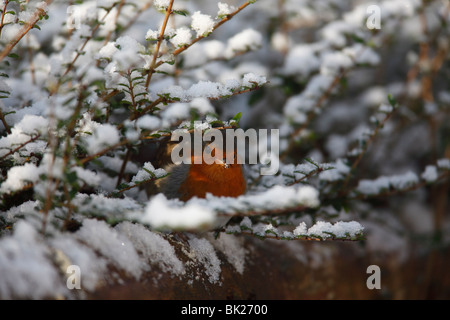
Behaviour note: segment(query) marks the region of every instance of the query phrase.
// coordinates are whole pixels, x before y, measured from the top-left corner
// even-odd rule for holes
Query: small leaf
[[[190,13],[186,10],[173,10],[173,13],[184,16],[188,16],[189,14]]]
[[[239,123],[240,120],[242,116],[242,112],[240,112],[236,114],[231,120],[233,120],[237,123]]]
[[[72,172],[68,172],[66,175],[67,182],[70,184],[72,184],[76,182],[77,182],[78,177],[76,171],[70,171]]]
[[[396,108],[398,103],[396,99],[390,94],[388,94],[388,98],[387,96],[389,102],[393,108]]]

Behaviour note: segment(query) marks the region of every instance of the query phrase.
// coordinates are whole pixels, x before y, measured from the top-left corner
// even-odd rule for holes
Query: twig
[[[299,212],[303,211],[307,209],[308,208],[302,205],[297,206],[293,207],[278,209],[274,209],[258,211],[259,210],[253,211],[249,211],[232,213],[218,212],[217,215],[219,216],[230,217],[238,217],[255,216],[259,216],[276,215],[276,216]]]
[[[118,177],[117,181],[116,188],[121,184],[121,181],[123,177],[123,175],[125,171],[127,163],[130,157],[132,148],[128,145],[127,147],[127,151],[123,160],[120,171]]]
[[[40,137],[40,134],[37,134],[37,135],[33,137],[29,140],[23,143],[14,149],[10,151],[6,154],[1,157],[0,156],[0,160],[1,160],[12,154],[13,154],[28,144],[35,141],[36,140]]]
[[[145,85],[145,88],[148,89],[152,76],[155,71],[156,59],[157,59],[161,44],[164,38],[164,35],[165,31],[168,21],[169,18],[172,13],[172,8],[174,0],[170,0],[170,2],[166,10],[165,18],[161,27],[161,29],[159,37],[157,41],[151,64],[149,69],[147,72],[147,77]]]
[[[112,150],[125,145],[129,143],[129,140],[127,139],[123,139],[123,140],[102,150],[92,155],[86,157],[79,160],[79,164],[84,164],[95,159],[96,158],[101,156]]]
[[[0,61],[1,61],[6,57],[8,56],[11,51],[28,32],[32,29],[45,13],[45,11],[41,8],[37,8],[31,19],[27,22],[17,34],[15,38],[13,39],[8,43],[0,54]],[[46,0],[45,2],[47,6],[53,1],[51,0]]]
[[[139,118],[149,111],[151,110],[159,104],[162,103],[173,103],[180,102],[177,100],[171,100],[167,98],[159,96],[161,97],[154,101],[137,114],[132,114],[129,119],[130,121],[135,120]],[[231,97],[237,95],[249,92],[256,90],[260,88],[261,87],[257,85],[255,86],[247,89],[235,91],[229,96],[226,97]],[[223,97],[210,97],[207,99],[212,100],[217,100],[225,98]],[[118,128],[122,128],[124,126],[120,124]]]
[[[211,33],[214,31],[226,22],[232,19],[232,18],[246,7],[252,3],[251,1],[247,1],[247,2],[243,4],[233,12],[227,15],[214,25],[212,29]],[[189,44],[186,44],[173,51],[172,55],[175,57],[179,55],[180,54],[199,41],[208,36],[201,35],[196,38],[192,40]],[[164,61],[160,61],[155,63],[155,64],[151,66],[148,72],[150,74],[154,73],[156,68],[157,68],[164,63],[166,63]],[[149,85],[149,81],[147,77],[146,89]],[[165,14],[167,15],[168,10]]]
[[[366,153],[368,148],[372,143],[378,134],[381,129],[383,128],[386,123],[392,116],[395,112],[397,108],[396,109],[393,105],[393,108],[391,112],[387,113],[385,118],[379,123],[378,124],[374,131],[370,136],[370,137],[365,143],[363,147],[363,149],[359,154],[357,158],[353,163],[347,175],[341,188],[341,195],[349,193],[345,190],[345,189],[349,182],[354,171],[359,164],[363,157]]]
[[[96,32],[99,28],[101,24],[101,22],[105,20],[105,19],[111,11],[112,9],[116,4],[115,3],[112,7],[107,9],[105,14],[96,25],[92,30],[91,34],[87,37],[81,47],[76,51],[76,55],[68,65],[65,71],[60,77],[58,81],[54,87],[51,90],[49,94],[50,96],[56,93],[61,85],[65,76],[72,70],[76,62],[81,55],[88,42],[93,38]]]
[[[269,233],[262,235],[255,234],[254,232],[247,230],[241,230],[240,232],[232,233],[235,234],[241,234],[253,236],[264,239],[285,240],[289,240],[318,241],[356,241],[360,240],[361,236],[357,236],[359,237],[354,239],[350,238],[342,238],[334,237],[332,236],[323,238],[307,236],[292,237],[292,238],[288,237],[284,237],[277,235]],[[219,232],[227,232],[224,230],[219,230]]]
[[[314,105],[313,110],[320,108],[325,100],[330,96],[332,92],[339,82],[342,77],[350,70],[346,69],[337,74],[327,89],[322,94]],[[290,151],[291,151],[294,146],[296,142],[294,138],[301,132],[306,129],[312,120],[315,116],[315,112],[311,111],[308,115],[306,120],[303,125],[294,130],[292,134],[290,135],[291,137],[289,144],[284,152],[280,156],[281,159],[285,158]]]
[[[416,190],[421,188],[429,184],[430,183],[426,181],[422,181],[424,182],[417,183],[411,186],[401,189],[395,189],[376,194],[358,194],[357,196],[348,198],[350,200],[358,200],[374,198],[390,197],[391,196]],[[447,171],[439,176],[434,182],[435,183],[436,183],[441,180],[443,180],[447,178],[450,178],[450,171]]]
[[[288,184],[287,185],[287,186],[291,186],[295,184],[299,183],[304,180],[308,179],[314,175],[317,174],[325,170],[321,167],[318,167],[318,168],[314,170],[308,174],[303,176],[303,177],[292,182]]]
[[[4,19],[6,11],[7,6],[9,2],[9,0],[5,0],[3,8],[1,17],[0,22],[0,36],[4,26]]]
[[[0,110],[0,119],[4,126],[6,131],[7,131],[8,134],[11,134],[11,130],[10,127],[6,121],[5,117],[1,109]]]

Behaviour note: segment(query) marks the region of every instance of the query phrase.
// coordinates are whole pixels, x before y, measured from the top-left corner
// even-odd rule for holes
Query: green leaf
[[[121,190],[129,187],[130,186],[126,183],[122,183],[116,188],[119,190]]]
[[[388,94],[388,98],[387,96],[389,102],[393,108],[396,108],[398,104],[397,100],[390,94]]]
[[[9,56],[8,57],[15,59],[19,58],[19,55],[15,53],[11,53],[7,55]]]
[[[240,120],[242,116],[242,112],[240,112],[236,114],[231,120],[233,120],[237,123],[239,123]]]
[[[184,16],[188,16],[189,14],[190,13],[186,10],[173,10],[173,13]]]
[[[73,183],[77,182],[78,177],[76,171],[71,171],[66,174],[66,179],[69,184],[73,184]]]

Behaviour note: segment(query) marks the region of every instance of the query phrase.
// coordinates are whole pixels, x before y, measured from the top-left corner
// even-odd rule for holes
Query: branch
[[[212,29],[211,33],[213,32],[222,25],[226,22],[232,19],[232,18],[246,7],[252,3],[254,1],[247,1],[247,2],[243,4],[233,12],[227,15],[214,25]],[[207,37],[208,35],[205,36],[201,35],[194,39],[188,44],[186,44],[182,46],[177,49],[172,53],[174,57],[178,56],[180,54],[196,43],[202,39]],[[155,69],[162,65],[165,61],[160,61],[158,62],[153,64],[153,61],[148,73],[148,75],[155,73]],[[146,88],[148,88],[150,80],[147,78]],[[166,11],[166,15],[167,17],[167,12],[169,12],[169,10]],[[161,35],[159,40],[158,38],[158,42],[160,41],[161,37]],[[174,1],[171,1],[171,5],[172,3]]]
[[[45,16],[45,12],[42,8],[37,8],[32,17],[22,28],[17,34],[15,38],[9,42],[0,54],[0,61],[1,61],[6,57],[8,56],[11,51],[19,42],[36,24],[42,17],[44,14]],[[47,6],[53,1],[51,0],[46,0],[45,2]]]
[[[152,76],[155,71],[156,59],[157,59],[161,44],[164,38],[164,35],[165,31],[168,21],[169,18],[172,13],[172,8],[174,0],[170,0],[170,2],[166,10],[166,12],[165,17],[163,22],[158,40],[153,55],[152,62],[150,66],[150,68],[147,73],[147,77],[145,85],[145,88],[148,89],[151,79]]]
[[[36,140],[40,137],[40,134],[38,134],[34,137],[30,138],[31,139],[23,143],[14,149],[10,151],[6,154],[1,157],[0,156],[0,160],[1,160],[12,154],[13,154],[28,144],[35,141]]]
[[[431,183],[427,181],[423,181],[423,182],[418,183],[408,187],[401,189],[397,189],[389,190],[376,194],[358,194],[357,196],[348,198],[350,200],[359,200],[375,198],[389,197],[395,195],[412,191],[419,189]],[[437,183],[438,181],[450,178],[450,171],[447,171],[440,175],[433,183]]]
[[[4,126],[6,131],[7,131],[8,134],[11,134],[11,130],[9,126],[6,121],[5,117],[1,109],[0,110],[0,119]]]
[[[76,51],[76,54],[72,61],[69,64],[66,69],[64,73],[60,76],[58,81],[54,88],[53,87],[49,94],[50,96],[57,92],[63,81],[63,78],[73,69],[74,65],[80,56],[82,51],[83,51],[87,44],[94,36],[101,24],[105,19],[111,11],[112,9],[116,4],[115,2],[111,8],[107,9],[105,14],[100,20],[94,28],[93,28],[91,33],[86,39],[82,45],[79,50]]]
[[[247,230],[243,230],[243,231],[236,233],[238,234],[242,234],[254,236],[258,238],[266,239],[285,240],[293,240],[314,241],[357,241],[361,240],[362,237],[354,238],[356,239],[350,238],[346,238],[330,237],[324,238],[314,237],[304,236],[289,238],[287,238],[273,234],[270,233],[263,236],[255,234],[254,232]],[[227,231],[221,230],[218,232],[225,232]]]
[[[286,215],[291,213],[295,213],[303,211],[307,209],[308,208],[302,205],[298,206],[293,207],[278,209],[265,210],[257,211],[250,211],[231,213],[233,214],[226,213],[224,212],[220,212],[216,215],[220,216],[229,217],[237,217],[258,216],[262,216],[275,215],[273,216]]]

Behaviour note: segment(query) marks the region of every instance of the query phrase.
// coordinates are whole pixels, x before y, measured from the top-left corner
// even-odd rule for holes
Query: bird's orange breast
[[[230,164],[227,169],[222,165],[214,163],[210,165],[204,164],[191,164],[190,167],[189,172],[184,183],[180,187],[179,191],[181,196],[181,200],[186,201],[193,197],[205,198],[207,193],[210,193],[216,196],[236,197],[245,193],[246,185],[242,167],[240,164]]]

